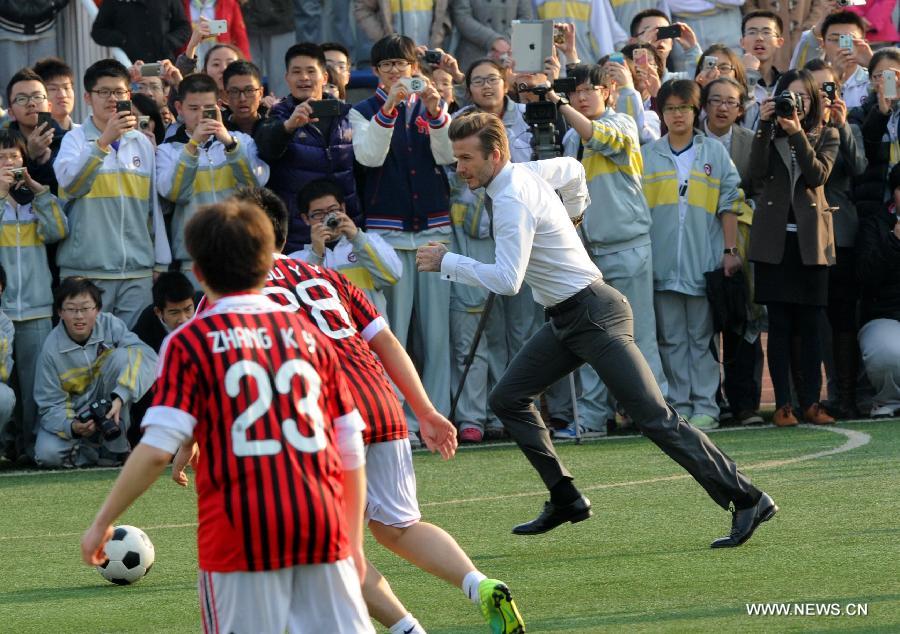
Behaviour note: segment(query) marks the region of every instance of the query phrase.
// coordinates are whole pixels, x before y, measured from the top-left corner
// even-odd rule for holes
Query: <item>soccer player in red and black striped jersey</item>
[[[193,437],[201,447],[197,463],[199,584],[204,631],[374,632],[361,595],[360,581],[366,574],[361,535],[365,482],[362,422],[346,383],[333,347],[304,315],[273,303],[259,292],[271,267],[275,242],[271,224],[257,206],[228,200],[198,211],[186,228],[186,245],[194,261],[194,272],[211,301],[209,308],[171,334],[162,347],[154,401],[143,421],[144,434],[91,527],[82,539],[83,558],[92,566],[104,560],[102,548],[113,531],[111,524],[158,477],[180,446]]]
[[[277,256],[263,292],[277,302],[307,314],[333,344],[341,360],[351,393],[366,425],[367,519],[370,530],[380,543],[421,568],[461,588],[480,609],[495,633],[517,632],[524,624],[505,584],[482,574],[450,535],[437,526],[421,521],[404,412],[384,371],[404,395],[419,420],[425,446],[449,459],[456,449],[455,429],[433,406],[410,359],[366,295],[336,271]],[[377,570],[369,564],[364,594],[371,615],[393,632],[423,632],[414,617],[406,611]],[[238,189],[237,199],[258,204],[272,221],[278,246],[284,245],[288,216],[283,202],[265,188]],[[172,476],[185,480],[175,469]]]

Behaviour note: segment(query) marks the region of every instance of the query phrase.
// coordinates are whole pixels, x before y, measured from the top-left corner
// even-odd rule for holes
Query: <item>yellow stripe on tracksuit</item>
[[[0,382],[5,382],[9,379],[10,373],[9,369],[6,364],[6,360],[9,355],[9,343],[8,339],[4,338],[0,340]]]
[[[92,156],[83,169],[80,175],[72,184],[69,188],[60,188],[60,195],[65,198],[69,198],[72,197],[66,193],[69,192],[76,192],[80,190],[84,187],[86,182],[90,177],[102,164],[105,159]]]
[[[61,209],[58,204],[57,199],[52,199],[51,203],[53,218],[56,223],[58,234],[64,236],[67,232],[66,226]]]
[[[0,247],[31,247],[44,245],[39,236],[37,223],[30,222],[19,224],[11,223],[3,224],[0,228]]]
[[[238,182],[230,165],[224,164],[210,169],[198,169],[194,180],[193,189],[195,195],[200,193],[221,192],[233,189],[237,186]]]
[[[590,3],[574,1],[560,1],[554,0],[549,2],[545,2],[537,7],[538,16],[542,19],[558,19],[567,18],[579,20],[586,22],[590,19],[591,9]]]
[[[390,4],[392,14],[397,14],[401,12],[426,11],[430,12],[434,10],[434,0],[401,0],[391,0]]]
[[[67,394],[74,394],[79,395],[84,393],[87,389],[96,379],[99,374],[106,359],[111,353],[113,349],[107,349],[102,352],[90,366],[73,368],[63,373],[59,376],[60,385]]]
[[[628,153],[628,164],[623,165],[612,160],[605,155],[591,150],[589,146],[585,148],[583,162],[588,183],[596,175],[620,172],[632,177],[641,177],[643,170],[643,160],[639,148],[635,146],[631,137],[627,134],[623,134],[614,128],[606,126],[599,122],[594,120],[592,140],[609,148],[614,151]]]
[[[86,199],[103,198],[117,198],[121,197],[144,200],[149,199],[151,183],[151,176],[123,170],[118,172],[105,172],[97,175],[90,190],[82,197]],[[77,184],[67,191],[76,191],[78,188]]]
[[[186,167],[184,161],[179,161],[177,165],[171,189],[165,197],[167,200],[174,201],[178,201],[178,193],[183,189]]]
[[[393,285],[398,281],[385,266],[382,260],[378,255],[376,250],[367,242],[364,246],[364,250],[372,260],[378,270],[387,283]]]
[[[138,375],[143,356],[143,351],[139,348],[128,348],[129,363],[125,370],[118,379],[118,384],[128,389],[131,393],[135,392]]]
[[[363,290],[375,290],[374,280],[370,272],[363,266],[354,266],[352,267],[341,267],[337,269],[344,276],[355,286]]]

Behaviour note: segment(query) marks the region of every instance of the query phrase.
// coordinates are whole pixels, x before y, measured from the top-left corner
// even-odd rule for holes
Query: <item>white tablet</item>
[[[553,52],[553,20],[514,20],[511,22],[512,30],[511,37],[512,55],[515,62],[515,71],[529,73],[544,72],[544,59],[551,56]]]

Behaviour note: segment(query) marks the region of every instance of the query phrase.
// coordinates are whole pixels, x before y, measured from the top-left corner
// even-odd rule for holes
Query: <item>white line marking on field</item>
[[[50,533],[37,535],[17,536],[10,536],[0,537],[0,542],[15,540],[37,539],[67,537],[74,537],[81,536],[83,532],[71,532],[69,533]],[[145,527],[141,530],[149,531],[156,530],[175,529],[197,527],[198,523],[194,522],[193,523],[169,524]]]
[[[804,428],[827,431],[845,436],[848,440],[839,447],[827,450],[785,459],[765,461],[758,463],[741,466],[742,469],[765,469],[783,466],[846,452],[856,449],[867,444],[871,441],[871,435],[862,432],[835,427],[822,427],[810,425],[801,425]],[[490,501],[497,501],[512,498],[547,496],[547,490],[507,494],[498,496],[489,496],[448,500],[443,501],[422,503],[419,507],[432,507],[475,502]],[[644,485],[691,478],[689,474],[683,473],[669,476],[615,483],[598,484],[579,487],[583,491],[590,491]]]
[[[832,432],[846,437],[847,441],[839,447],[785,459],[765,461],[744,466],[742,468],[758,470],[779,467],[847,452],[868,444],[872,437],[867,433],[836,427],[824,427],[809,425],[802,425],[803,428]],[[436,502],[421,503],[419,507],[431,507],[528,497],[547,496],[546,490],[528,492],[514,493],[497,496],[489,496],[455,499]],[[635,486],[687,479],[691,477],[688,473],[654,478],[613,483],[599,484],[581,487],[581,491],[590,491]],[[0,537],[0,542],[18,540],[70,537],[81,536],[81,532],[55,534],[4,536]],[[147,532],[161,530],[191,528],[198,526],[196,522],[190,523],[170,524],[142,527]],[[32,476],[42,472],[31,472]]]

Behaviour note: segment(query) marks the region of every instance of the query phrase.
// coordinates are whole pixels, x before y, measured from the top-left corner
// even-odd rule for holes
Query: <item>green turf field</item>
[[[781,512],[740,549],[709,550],[710,540],[727,532],[730,516],[712,503],[702,490],[649,442],[635,436],[559,446],[559,453],[593,503],[594,518],[535,537],[514,537],[510,527],[534,516],[545,498],[539,480],[515,447],[500,446],[461,451],[449,464],[425,453],[415,456],[423,516],[451,532],[485,573],[508,581],[531,632],[716,632],[820,630],[900,632],[900,421],[851,423],[834,429],[763,429],[723,431],[711,436],[780,504]],[[114,587],[80,562],[78,540],[115,478],[115,470],[0,476],[0,632],[196,632],[200,627],[195,587],[194,493],[161,479],[123,520],[144,528],[156,546],[157,561],[149,576],[133,587]],[[486,632],[480,616],[459,591],[418,571],[369,541],[366,551],[429,633]],[[866,604],[867,616],[748,616],[745,604],[752,602],[831,604]]]

